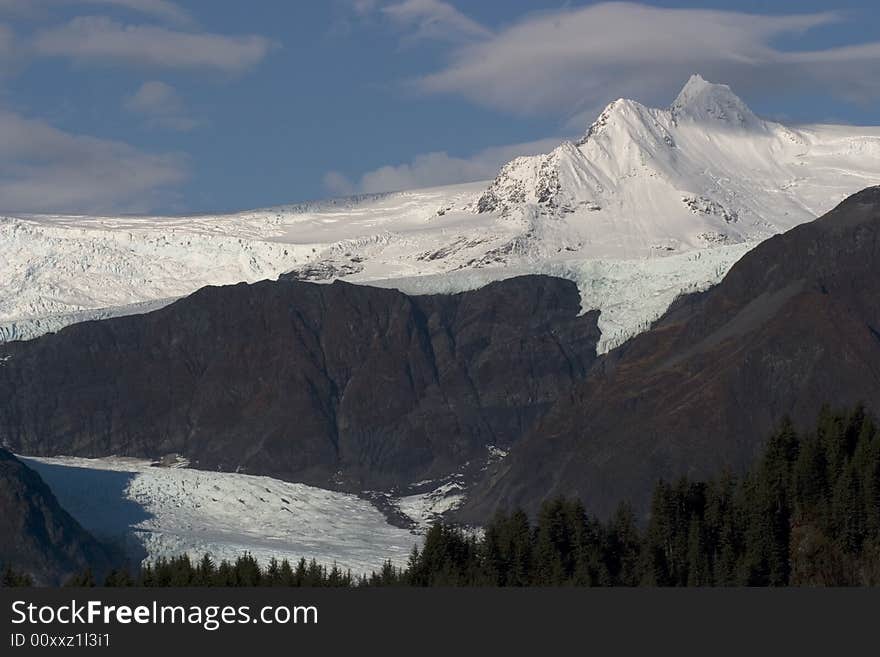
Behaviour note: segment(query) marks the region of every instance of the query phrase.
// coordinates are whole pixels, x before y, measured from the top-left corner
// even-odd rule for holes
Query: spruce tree
[[[630,505],[626,503],[621,503],[610,521],[605,533],[603,562],[608,573],[608,579],[606,583],[613,586],[637,586],[640,580],[639,567],[640,556],[642,545],[634,514]]]
[[[15,571],[8,563],[4,568],[2,578],[0,578],[0,588],[4,587],[8,588],[29,587],[33,586],[33,580],[28,574]]]
[[[216,566],[208,553],[204,554],[197,567],[194,580],[194,584],[198,586],[213,586],[215,583]]]
[[[279,580],[281,586],[290,587],[297,586],[299,585],[296,579],[295,575],[288,559],[284,558],[282,561],[279,568]]]

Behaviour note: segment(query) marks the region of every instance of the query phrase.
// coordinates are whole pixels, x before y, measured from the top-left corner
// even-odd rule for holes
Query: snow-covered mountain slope
[[[653,109],[623,98],[610,104],[578,143],[565,142],[549,154],[516,159],[505,166],[478,202],[478,210],[498,213],[527,227],[528,240],[519,247],[536,254],[549,255],[560,248],[590,257],[638,257],[654,252],[680,251],[763,239],[821,215],[851,193],[880,181],[880,129],[843,126],[811,126],[792,128],[757,118],[727,86],[709,83],[693,75],[669,109]]]
[[[368,278],[419,274],[423,268],[394,260],[394,254],[417,242],[426,248],[462,220],[426,223],[441,207],[469,202],[485,184],[477,184],[354,198],[230,214],[177,217],[120,217],[33,215],[0,218],[0,340],[27,338],[83,319],[140,311],[133,304],[160,305],[207,285],[218,285],[272,278],[298,267],[316,266],[315,280],[330,280],[335,271],[357,272]],[[383,255],[367,262],[369,253]],[[431,274],[441,269],[427,266]]]
[[[880,181],[880,129],[845,126],[786,126],[757,118],[729,88],[693,76],[668,109],[652,109],[630,100],[613,101],[578,142],[565,142],[549,154],[516,159],[504,166],[494,181],[346,199],[233,214],[180,217],[111,217],[21,216],[0,218],[0,340],[30,337],[90,317],[143,311],[207,285],[272,278],[290,270],[298,278],[407,285],[420,291],[452,291],[517,273],[553,270],[579,281],[587,307],[603,309],[600,328],[608,333],[605,347],[630,335],[663,310],[678,293],[715,283],[745,250],[762,239],[820,215],[852,193]]]
[[[673,299],[680,294],[701,291],[718,282],[734,263],[756,244],[748,242],[666,255],[622,260],[609,259],[559,258],[529,261],[499,267],[467,268],[447,273],[371,281],[371,285],[394,288],[410,294],[451,293],[478,288],[494,280],[528,274],[543,274],[572,280],[578,284],[583,310],[599,308],[603,311],[598,320],[601,336],[597,346],[598,353],[604,353],[645,329],[665,311]]]
[[[421,537],[416,533],[390,525],[369,501],[350,495],[259,476],[203,471],[177,467],[154,467],[147,461],[124,458],[85,459],[68,457],[48,458],[21,457],[50,487],[64,509],[96,537],[125,545],[132,556],[149,560],[186,553],[196,559],[209,552],[216,560],[235,558],[248,551],[264,564],[272,557],[294,561],[304,557],[328,565],[334,563],[357,574],[379,570],[386,559],[402,567]],[[417,527],[423,528],[436,511],[439,492],[402,498],[399,505]]]

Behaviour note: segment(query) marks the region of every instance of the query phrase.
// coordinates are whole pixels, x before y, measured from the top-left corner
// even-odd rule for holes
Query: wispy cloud
[[[72,4],[111,6],[131,10],[161,21],[179,25],[187,25],[194,22],[192,16],[178,4],[167,0],[64,0]]]
[[[127,110],[138,113],[152,115],[163,115],[176,114],[182,111],[183,104],[175,89],[166,83],[156,80],[144,82],[137,91],[124,99],[124,106]]]
[[[344,0],[356,14],[363,16],[375,11],[379,5],[379,0]]]
[[[385,6],[380,10],[399,28],[407,31],[407,40],[413,42],[425,40],[435,40],[456,42],[491,37],[491,31],[467,16],[450,4],[439,0],[406,0]]]
[[[343,9],[331,31],[338,34],[348,34],[354,25],[367,26],[384,25],[393,29],[400,35],[402,44],[413,46],[429,41],[456,43],[465,43],[490,37],[492,33],[489,29],[465,14],[450,3],[439,0],[337,0],[337,6]]]
[[[727,83],[743,93],[776,93],[818,85],[842,96],[856,93],[875,98],[880,90],[880,78],[875,74],[880,64],[880,44],[806,52],[783,51],[773,46],[781,36],[795,36],[814,28],[845,19],[835,12],[794,15],[754,15],[740,12],[690,9],[667,9],[629,3],[606,3],[533,15],[481,39],[452,49],[448,65],[415,81],[416,88],[424,92],[460,95],[478,104],[514,114],[574,114],[621,96],[652,102],[671,101],[669,94],[694,72]]]
[[[549,138],[530,142],[487,148],[469,157],[452,156],[445,152],[434,152],[417,155],[410,162],[384,166],[363,174],[356,182],[338,172],[332,171],[325,174],[323,182],[328,193],[335,196],[346,196],[357,193],[375,193],[466,182],[493,178],[503,164],[518,156],[531,155],[548,151],[560,143],[560,138]]]
[[[185,26],[194,23],[192,16],[178,4],[169,0],[0,0],[0,12],[34,20],[47,19],[51,17],[51,10],[62,6],[100,6],[125,10],[140,14],[162,22]]]
[[[200,125],[197,120],[187,116],[185,105],[174,87],[162,81],[152,80],[145,82],[133,93],[123,99],[123,106],[127,111],[145,117],[147,126],[182,132],[190,131]]]
[[[64,132],[39,119],[30,119],[13,112],[0,110],[0,141],[3,145],[3,156],[0,162],[0,209],[7,212],[20,211],[106,212],[111,211],[144,211],[166,202],[171,191],[189,176],[186,156],[173,153],[152,154],[139,150],[126,143]]]
[[[38,55],[67,57],[79,62],[96,62],[110,65],[122,62],[151,68],[190,70],[212,70],[232,75],[242,74],[262,61],[275,44],[265,37],[256,35],[238,36],[178,31],[155,25],[126,25],[105,17],[77,17],[62,26],[40,30],[34,38],[33,49]]]

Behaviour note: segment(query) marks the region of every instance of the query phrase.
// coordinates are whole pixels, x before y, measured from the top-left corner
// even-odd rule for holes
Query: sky
[[[0,212],[121,213],[187,213],[233,211],[328,197],[430,186],[490,178],[511,157],[548,151],[561,140],[579,137],[608,102],[623,96],[654,106],[668,106],[691,73],[729,85],[760,115],[787,123],[830,122],[880,126],[880,4],[874,0],[829,3],[809,0],[614,3],[508,0],[297,0],[0,0]]]

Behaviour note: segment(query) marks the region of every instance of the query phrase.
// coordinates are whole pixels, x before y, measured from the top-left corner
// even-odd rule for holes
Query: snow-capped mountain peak
[[[676,121],[683,120],[720,122],[730,126],[741,128],[764,129],[765,125],[731,89],[728,85],[708,82],[698,74],[693,74],[670,107],[670,111]]]
[[[527,226],[526,239],[518,239],[517,250],[536,259],[566,250],[596,257],[636,257],[759,240],[814,218],[880,174],[880,132],[873,128],[788,127],[758,118],[728,85],[711,83],[698,75],[692,75],[668,109],[651,108],[632,100],[619,99],[609,103],[579,142],[564,144],[548,154],[516,159],[504,167],[476,203],[478,213],[495,212],[509,222]]]
[[[880,181],[880,128],[820,125],[792,128],[757,118],[729,87],[692,76],[669,108],[654,108],[623,98],[610,103],[578,142],[564,142],[547,154],[516,158],[501,168],[495,180],[215,216],[159,217],[100,217],[34,216],[0,217],[0,341],[35,335],[77,321],[127,312],[142,312],[203,286],[260,280],[286,273],[303,280],[344,280],[392,286],[412,292],[453,292],[520,273],[554,273],[578,279],[585,308],[600,308],[602,334],[618,342],[661,313],[677,293],[718,280],[735,259],[758,241],[821,215],[854,192]]]
[[[607,105],[599,115],[595,121],[591,124],[583,137],[575,145],[580,146],[592,137],[599,134],[613,121],[615,114],[619,112],[623,104],[630,102],[623,98],[618,98]]]
[[[656,122],[652,116],[652,112],[656,111],[636,101],[630,99],[620,98],[608,104],[596,120],[592,123],[583,137],[575,143],[579,148],[591,140],[609,132],[628,132],[632,136],[637,138],[645,126],[655,125]]]

